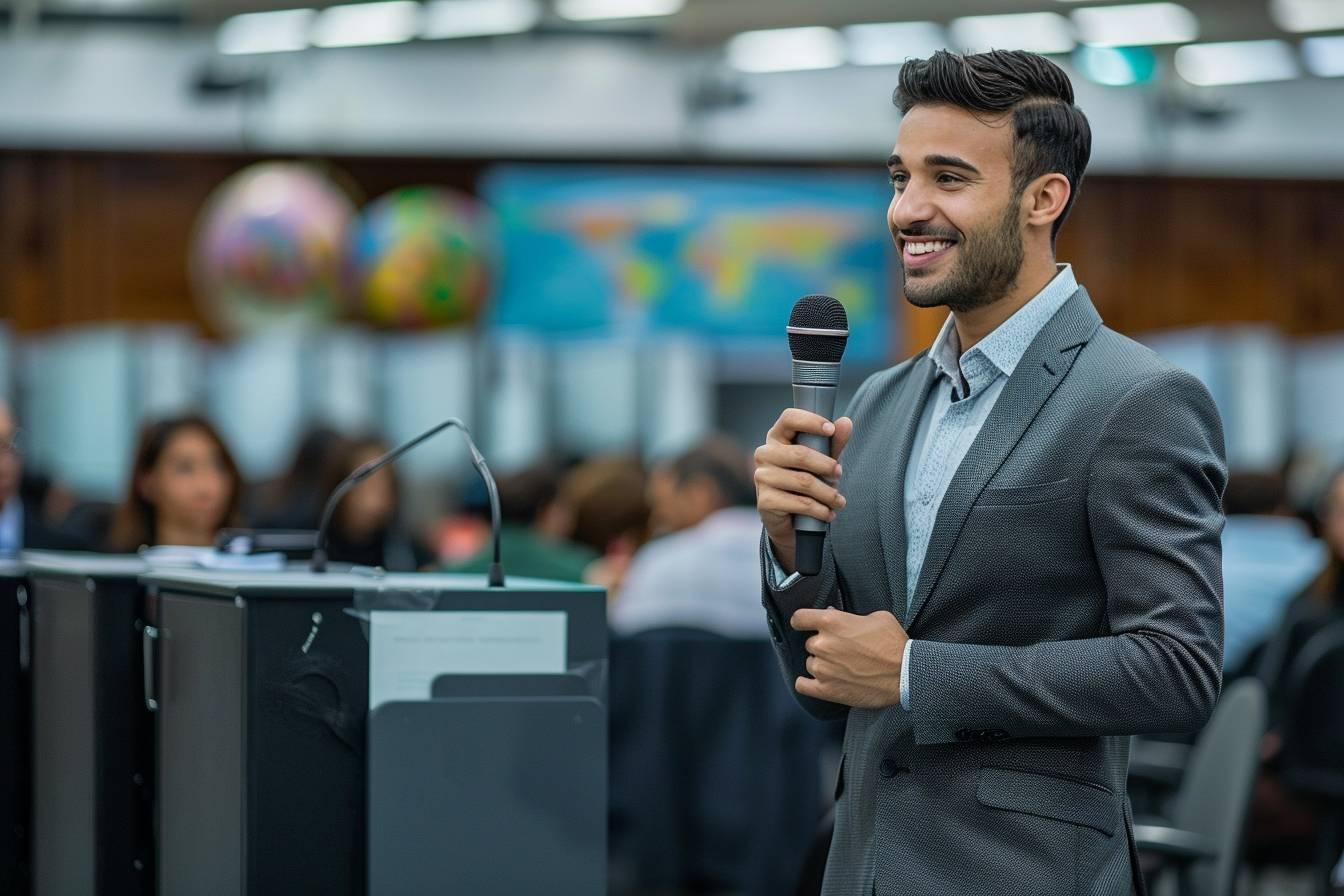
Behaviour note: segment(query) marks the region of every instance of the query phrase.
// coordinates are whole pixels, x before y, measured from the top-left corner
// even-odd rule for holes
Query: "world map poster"
[[[793,302],[808,293],[836,296],[847,308],[851,330],[846,360],[882,363],[893,340],[889,309],[896,295],[896,256],[884,224],[890,189],[881,170],[874,174],[781,170],[762,172],[692,169],[628,169],[519,165],[494,168],[484,180],[482,194],[498,222],[500,265],[490,318],[495,327],[524,329],[557,336],[644,336],[667,330],[694,334],[728,351],[780,342]]]

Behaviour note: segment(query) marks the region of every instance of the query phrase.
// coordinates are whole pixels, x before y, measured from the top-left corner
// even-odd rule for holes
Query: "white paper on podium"
[[[370,613],[369,706],[371,710],[388,701],[422,701],[430,699],[433,680],[443,674],[563,674],[567,657],[567,617],[564,611],[374,611]]]

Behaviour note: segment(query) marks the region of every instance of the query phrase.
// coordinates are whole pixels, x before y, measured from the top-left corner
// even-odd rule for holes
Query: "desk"
[[[515,579],[506,590],[489,590],[480,576],[284,572],[162,571],[144,575],[157,650],[147,681],[157,705],[158,887],[162,896],[232,896],[294,892],[357,896],[368,891],[368,857],[367,786],[368,644],[361,620],[349,612],[356,593],[381,586],[436,592],[440,609],[476,610],[542,608],[567,610],[569,658],[606,661],[605,594],[597,589]],[[605,804],[605,784],[588,796]],[[441,805],[441,812],[460,811],[460,807]],[[599,846],[605,859],[604,829]]]
[[[30,581],[33,781],[33,895],[95,894],[99,896],[141,896],[152,892],[151,773],[151,721],[141,698],[141,591],[137,578],[146,568],[138,557],[31,551],[22,556]]]

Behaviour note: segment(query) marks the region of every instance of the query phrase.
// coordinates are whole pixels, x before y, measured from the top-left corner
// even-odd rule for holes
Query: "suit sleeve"
[[[1192,376],[1172,369],[1138,383],[1116,405],[1105,423],[1088,467],[1087,500],[1089,534],[1105,586],[1109,636],[1022,646],[973,645],[916,641],[911,658],[912,712],[917,743],[923,744],[1001,737],[1070,737],[1196,731],[1206,722],[1220,690],[1222,662],[1221,502],[1226,476],[1221,422],[1209,393]]]

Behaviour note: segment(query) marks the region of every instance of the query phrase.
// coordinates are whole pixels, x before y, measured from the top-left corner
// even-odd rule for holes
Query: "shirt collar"
[[[949,315],[933,344],[929,354],[939,373],[950,380],[961,397],[978,393],[999,375],[1011,376],[1032,342],[1053,316],[1078,289],[1076,279],[1069,264],[1058,264],[1056,275],[1026,304],[966,353],[962,354],[953,316]]]

